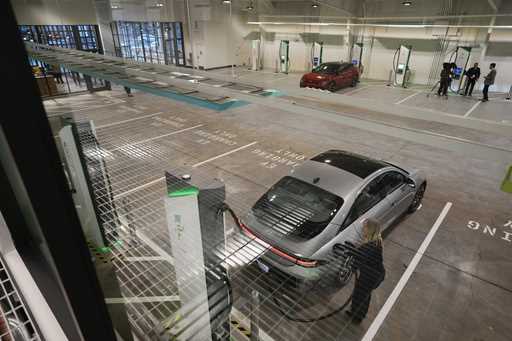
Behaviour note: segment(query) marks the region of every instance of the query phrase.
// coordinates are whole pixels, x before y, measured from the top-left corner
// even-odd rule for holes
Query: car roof
[[[333,167],[327,163],[323,163],[309,160],[303,163],[292,172],[291,176],[321,188],[342,198],[345,200],[352,192],[360,188],[364,181],[363,179],[351,173],[336,167]]]
[[[364,179],[381,169],[390,166],[388,163],[367,157],[361,155],[340,150],[329,150],[312,158],[311,160],[320,163],[328,164],[330,166],[337,168],[354,175],[362,179]]]
[[[339,66],[344,65],[352,65],[351,63],[345,62],[326,62],[324,63],[319,64],[322,65],[341,65]]]

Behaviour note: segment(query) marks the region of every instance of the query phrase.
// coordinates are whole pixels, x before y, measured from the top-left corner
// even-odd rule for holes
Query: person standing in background
[[[481,100],[482,102],[486,102],[490,99],[488,99],[488,95],[489,87],[494,84],[495,79],[497,72],[495,68],[496,68],[496,63],[491,63],[490,65],[490,69],[489,73],[485,76],[484,80],[483,97]]]
[[[451,70],[450,72],[451,67],[450,63],[443,63],[443,68],[440,75],[439,88],[437,92],[438,96],[445,96],[445,98],[447,98],[447,94],[448,88],[450,84],[451,78]]]
[[[49,74],[53,75],[55,79],[58,84],[64,84],[62,77],[62,73],[59,65],[51,65]]]
[[[474,66],[467,70],[466,73],[467,80],[464,93],[463,95],[466,96],[472,96],[472,92],[474,88],[475,84],[478,80],[481,74],[479,66],[479,64],[475,62]]]
[[[126,86],[124,86],[124,89],[128,97],[133,97],[133,94],[131,92],[131,88]]]

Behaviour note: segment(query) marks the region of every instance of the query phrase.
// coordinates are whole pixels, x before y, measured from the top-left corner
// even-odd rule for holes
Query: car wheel
[[[410,206],[408,210],[409,213],[413,213],[414,212],[420,207],[426,188],[426,182],[423,182],[418,189]]]
[[[337,90],[336,85],[336,83],[335,82],[331,82],[330,84],[329,82],[328,89],[331,92],[335,92]]]
[[[355,76],[353,79],[352,77],[351,86],[352,87],[356,87],[358,82],[358,80]]]

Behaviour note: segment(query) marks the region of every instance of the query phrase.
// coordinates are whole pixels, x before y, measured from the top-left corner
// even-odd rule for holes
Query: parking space
[[[287,278],[279,280],[268,278],[254,264],[231,267],[236,310],[248,313],[251,292],[247,288],[258,290],[262,295],[262,329],[275,340],[360,339],[371,329],[372,323],[396,287],[447,203],[452,202],[453,206],[440,225],[410,279],[406,281],[402,293],[377,329],[377,340],[444,338],[472,331],[483,339],[502,340],[512,332],[506,318],[511,314],[509,279],[512,275],[504,266],[512,260],[512,232],[509,195],[498,190],[509,159],[494,157],[492,153],[485,155],[462,155],[437,143],[438,137],[412,131],[421,143],[398,137],[384,125],[380,133],[347,125],[342,119],[336,122],[282,109],[277,105],[266,106],[253,104],[220,113],[138,93],[130,102],[113,104],[108,108],[91,108],[85,111],[79,102],[77,116],[82,120],[89,118],[97,122],[99,144],[111,154],[104,158],[110,175],[113,194],[122,216],[137,226],[133,239],[145,247],[138,255],[128,254],[129,247],[119,249],[123,259],[137,257],[166,257],[172,253],[165,221],[165,211],[162,198],[165,194],[164,171],[172,171],[178,174],[192,174],[192,179],[218,178],[225,182],[228,202],[242,217],[271,185],[313,155],[329,149],[342,149],[393,162],[405,167],[425,171],[428,178],[428,189],[421,209],[412,215],[406,217],[386,232],[384,244],[386,281],[374,294],[368,317],[360,326],[353,325],[341,314],[313,323],[292,322],[289,317],[315,318],[339,307],[350,293],[352,284],[339,290],[321,289],[294,297],[292,305],[286,296]],[[363,96],[367,92],[377,96],[388,96],[391,103],[402,100],[416,92],[383,87],[361,87],[361,91],[348,96]],[[444,324],[478,303],[480,310],[479,314],[471,313],[468,322]],[[136,271],[137,262],[122,262],[120,272]],[[162,259],[149,259],[156,272],[161,271]],[[405,102],[421,103],[419,94]],[[61,111],[47,107],[50,116]],[[449,143],[458,144],[457,138]],[[148,277],[142,281],[155,281]],[[430,322],[419,325],[419,321]]]
[[[432,90],[430,86],[412,84],[407,88],[387,86],[387,82],[378,80],[362,79],[356,88],[348,87],[336,91],[330,99],[337,102],[336,95],[345,95],[358,100],[363,100],[381,104],[398,105],[410,108],[412,112],[419,109],[426,113],[421,117],[428,120],[432,114],[436,115],[455,116],[471,120],[482,120],[486,122],[502,124],[510,124],[512,120],[510,116],[510,101],[505,100],[506,94],[500,93],[490,93],[490,101],[481,106],[479,100],[482,95],[480,91],[475,90],[472,97],[461,96],[450,92],[448,99],[436,96],[436,89]],[[281,90],[290,95],[298,95],[306,97],[321,93],[327,95],[329,91],[316,89],[299,89],[298,85],[302,74],[298,73],[285,74],[272,72],[272,70],[252,71],[240,67],[235,69],[235,76],[242,78],[245,82],[267,87],[273,87]],[[225,75],[231,73],[231,68],[209,71],[213,74],[217,73]]]
[[[470,117],[480,119],[490,120],[502,123],[508,124],[512,124],[512,101],[499,98],[495,100],[491,99],[490,101],[478,106],[471,114]]]

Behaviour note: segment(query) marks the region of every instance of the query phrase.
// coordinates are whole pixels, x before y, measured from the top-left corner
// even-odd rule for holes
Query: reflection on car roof
[[[389,166],[387,163],[369,158],[364,156],[339,150],[330,150],[310,159],[322,163],[326,163],[334,167],[341,169],[357,176],[363,179],[367,177],[382,168]]]

